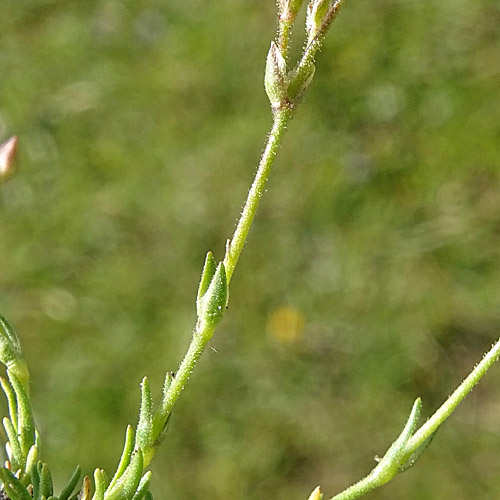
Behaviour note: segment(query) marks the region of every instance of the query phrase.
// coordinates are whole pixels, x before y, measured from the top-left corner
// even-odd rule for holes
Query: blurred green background
[[[153,464],[153,493],[157,499],[304,499],[318,483],[329,496],[365,474],[399,432],[416,396],[423,397],[425,417],[437,407],[481,357],[500,332],[500,7],[498,0],[348,0],[318,57],[315,82],[289,130],[232,285],[230,309],[174,411],[168,438]],[[77,462],[90,474],[97,465],[112,473],[120,453],[126,424],[136,422],[140,380],[146,373],[159,394],[165,370],[175,370],[188,344],[194,321],[194,299],[204,254],[211,248],[220,259],[251,180],[271,119],[262,81],[265,57],[276,27],[272,0],[2,0],[0,10],[0,140],[19,134],[21,172],[3,188],[0,224],[0,309],[20,334],[33,375],[32,387],[36,416],[44,441],[44,455],[61,485]],[[375,499],[498,498],[500,482],[500,369],[497,365],[448,422],[418,465],[369,497]],[[301,48],[302,28],[296,29],[295,52]]]

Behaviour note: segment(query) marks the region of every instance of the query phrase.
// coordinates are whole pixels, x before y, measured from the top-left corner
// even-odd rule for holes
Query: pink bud
[[[15,170],[14,166],[18,142],[18,136],[13,136],[2,144],[0,146],[0,182],[3,182],[8,179],[13,175]]]

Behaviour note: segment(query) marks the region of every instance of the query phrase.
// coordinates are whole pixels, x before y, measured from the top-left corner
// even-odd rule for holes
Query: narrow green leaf
[[[19,340],[16,334],[12,328],[4,318],[0,315],[0,362],[4,364],[18,378],[28,392],[29,380],[29,372],[25,361],[23,357]]]
[[[3,390],[6,396],[8,404],[8,409],[11,420],[14,427],[17,433],[17,406],[16,397],[12,386],[9,381],[2,377],[0,377],[0,383]]]
[[[30,449],[26,461],[25,470],[28,477],[30,483],[34,485],[35,483],[33,479],[33,471],[37,471],[38,455],[38,448],[34,444]],[[33,497],[36,498],[36,496]]]
[[[409,458],[399,467],[399,472],[403,472],[407,470],[413,466],[422,455],[431,443],[434,437],[437,432],[437,430],[431,434],[415,452],[411,454]]]
[[[146,494],[150,484],[152,475],[151,471],[148,471],[142,478],[140,482],[136,492],[132,498],[132,500],[142,500]]]
[[[59,500],[68,500],[70,496],[73,492],[80,478],[81,474],[81,469],[79,465],[78,465],[72,475],[68,482],[67,486],[64,488],[59,497]]]
[[[369,475],[376,485],[380,486],[391,480],[399,471],[401,465],[404,460],[404,454],[406,445],[411,438],[417,427],[421,412],[421,401],[418,397],[413,406],[409,417],[402,431],[399,436],[389,448],[377,466]]]
[[[7,494],[11,500],[33,500],[31,496],[24,485],[20,481],[17,477],[16,477],[8,470],[2,467],[0,470],[0,478],[4,485],[4,490]]]
[[[132,426],[128,425],[126,431],[125,442],[121,458],[116,471],[108,487],[108,490],[112,488],[125,471],[130,462],[131,455],[134,447],[134,431]]]
[[[165,436],[168,427],[168,423],[170,419],[170,414],[166,416],[162,410],[165,407],[167,394],[170,386],[174,377],[174,372],[167,372],[165,378],[163,389],[163,396],[162,401],[160,407],[155,414],[153,420],[153,430],[154,446],[157,447],[163,440]]]
[[[39,462],[38,466],[38,470],[40,477],[40,495],[44,495],[46,497],[53,495],[53,485],[52,476],[49,468],[46,463]]]
[[[104,496],[106,487],[105,480],[100,469],[96,469],[94,472],[95,491],[92,500],[104,500]]]
[[[207,326],[212,330],[220,320],[225,312],[229,295],[227,279],[224,265],[221,261],[217,268],[214,276],[207,291],[200,302],[199,318],[205,328]]]
[[[206,256],[205,262],[203,268],[199,285],[197,296],[197,302],[205,294],[211,282],[216,270],[217,264],[212,252],[209,251]]]
[[[10,419],[5,416],[3,420],[3,425],[7,435],[8,439],[8,443],[9,447],[6,446],[6,449],[8,457],[13,469],[16,470],[24,466],[23,459],[23,455],[19,441],[17,433]]]
[[[7,321],[1,314],[0,316],[0,337],[2,337],[9,343],[10,347],[14,350],[20,355],[22,351],[21,348],[21,344],[19,338],[14,330]],[[0,353],[4,347],[0,339]]]
[[[152,494],[148,491],[145,496],[145,500],[153,500],[153,498]]]
[[[105,500],[127,500],[131,498],[136,491],[141,479],[143,468],[143,455],[140,448],[135,450],[132,454],[129,465],[120,478],[114,485],[113,487],[107,489],[105,495]]]
[[[40,476],[38,466],[38,462],[34,462],[30,470],[29,471],[31,478],[31,483],[33,487],[33,498],[37,500],[40,496]]]
[[[149,463],[154,453],[153,444],[153,407],[150,387],[147,377],[144,377],[141,384],[141,403],[139,419],[136,431],[136,447],[140,447],[144,455],[144,461],[146,465]]]
[[[35,426],[29,397],[24,387],[15,374],[8,368],[7,373],[10,383],[11,383],[16,395],[18,419],[17,426],[21,449],[24,457],[26,457],[32,445],[35,444]]]
[[[109,483],[109,478],[105,470],[103,469],[101,469],[101,474],[104,481],[105,487],[106,488],[108,487]]]
[[[161,430],[157,436],[154,441],[154,447],[157,448],[163,441],[164,440],[168,430],[171,416],[171,414],[169,414]]]
[[[174,378],[175,374],[174,372],[170,371],[168,371],[165,376],[165,378],[163,388],[163,397],[165,398],[167,394],[171,384]]]

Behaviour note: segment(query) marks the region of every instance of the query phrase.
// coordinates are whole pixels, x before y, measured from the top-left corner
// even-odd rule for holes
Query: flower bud
[[[273,41],[269,50],[266,63],[265,76],[265,88],[272,107],[278,107],[287,96],[286,69],[286,63],[279,49]]]
[[[314,38],[323,36],[326,32],[333,21],[343,1],[344,0],[311,0],[307,7],[306,28],[308,36],[308,43],[310,43]]]
[[[17,136],[13,136],[2,144],[0,146],[0,184],[7,180],[14,175],[15,171],[15,160],[18,142]]]

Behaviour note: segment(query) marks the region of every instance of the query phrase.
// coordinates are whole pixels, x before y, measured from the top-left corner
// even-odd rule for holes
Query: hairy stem
[[[203,332],[195,331],[188,350],[185,355],[169,387],[165,396],[164,403],[160,410],[162,423],[165,423],[171,411],[195,367],[208,341],[211,336],[211,332],[207,331]]]
[[[229,283],[248,235],[251,226],[253,221],[262,195],[263,195],[268,176],[281,142],[282,138],[292,114],[292,110],[286,107],[275,112],[274,120],[257,172],[252,185],[249,191],[243,210],[232,239],[228,245],[224,259],[224,265],[226,270],[227,280]]]
[[[234,271],[251,226],[267,181],[270,170],[275,158],[285,130],[292,114],[291,109],[280,110],[275,114],[273,124],[251,188],[232,240],[228,246],[224,261],[228,283]],[[205,347],[213,333],[213,328],[207,327],[203,330],[199,323],[196,328],[189,348],[176,373],[166,393],[163,404],[159,411],[161,423],[165,422],[195,367]]]
[[[438,428],[450,415],[463,399],[468,395],[489,369],[498,359],[500,355],[500,338],[485,355],[472,371],[442,405],[413,436],[407,444],[405,456],[410,457]]]
[[[373,479],[370,474],[363,479],[348,488],[342,492],[334,496],[331,500],[353,500],[358,498],[372,490],[376,488],[378,485]]]
[[[500,355],[500,338],[485,355],[483,358],[452,394],[434,414],[420,427],[410,439],[407,444],[401,462],[403,463],[411,457],[433,434],[439,427],[451,414],[458,405],[464,399],[498,359]],[[369,475],[340,493],[334,496],[331,500],[354,500],[362,496],[372,490],[382,485],[378,477],[372,471]]]

